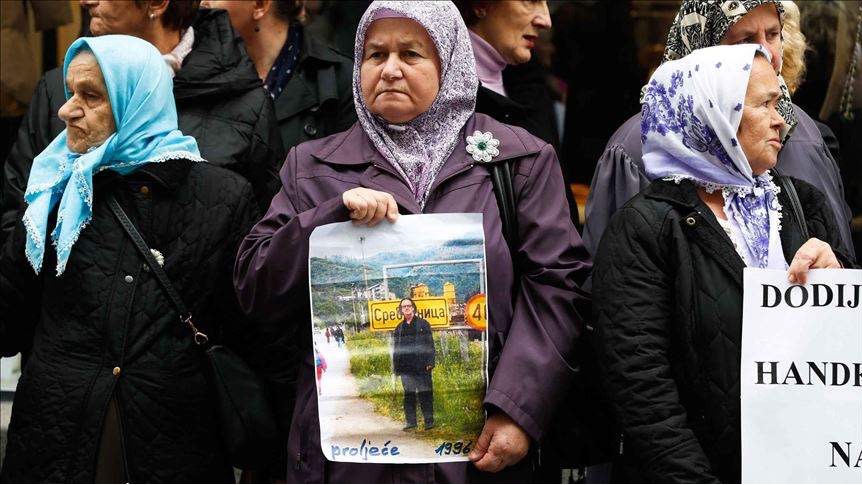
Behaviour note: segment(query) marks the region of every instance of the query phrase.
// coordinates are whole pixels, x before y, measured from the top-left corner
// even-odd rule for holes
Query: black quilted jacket
[[[624,438],[619,479],[641,482],[737,482],[741,481],[740,427],[740,353],[742,314],[742,280],[744,264],[709,208],[700,201],[693,183],[656,181],[626,204],[613,218],[602,238],[593,273],[594,317],[605,384]],[[809,236],[829,242],[834,249],[839,243],[837,226],[824,196],[808,183],[793,179],[809,227]],[[790,261],[805,239],[791,217],[789,200],[783,192],[778,196],[784,210],[781,237],[786,260]],[[852,262],[839,253],[838,258],[847,268]]]
[[[211,164],[233,170],[250,180],[260,209],[265,210],[279,187],[278,171],[285,156],[272,102],[262,87],[253,64],[232,28],[227,11],[202,9],[194,23],[195,41],[193,47],[173,81],[180,131],[196,139],[202,156]],[[47,72],[38,84],[5,165],[2,180],[2,212],[0,242],[9,235],[26,207],[23,199],[33,159],[66,127],[57,114],[65,99],[62,70],[58,68]]]
[[[93,482],[97,451],[107,404],[113,395],[119,403],[127,478],[130,482],[233,482],[232,471],[225,457],[209,385],[203,373],[205,364],[187,328],[180,324],[177,312],[106,204],[106,194],[114,193],[150,247],[163,253],[166,271],[202,329],[217,341],[236,342],[232,336],[245,322],[235,303],[231,273],[237,246],[259,215],[249,183],[235,173],[206,164],[179,160],[147,165],[123,178],[108,170],[94,177],[94,216],[73,248],[64,275],[55,277],[56,256],[49,245],[41,274],[38,278],[24,257],[23,224],[19,223],[3,248],[0,270],[3,291],[0,300],[0,345],[4,354],[14,353],[32,342],[32,350],[16,390],[2,475],[2,482]]]

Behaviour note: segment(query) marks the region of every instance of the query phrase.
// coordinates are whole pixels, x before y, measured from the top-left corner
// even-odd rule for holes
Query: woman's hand
[[[495,473],[518,462],[527,454],[530,444],[530,439],[523,429],[504,413],[498,412],[488,418],[473,450],[469,453],[469,458],[480,471]]]
[[[342,194],[343,205],[350,211],[350,217],[356,224],[366,224],[372,227],[385,218],[391,223],[395,222],[399,214],[397,204],[391,194],[362,187],[359,187],[348,190]]]
[[[797,284],[805,284],[807,279],[808,270],[822,268],[840,268],[842,267],[828,243],[815,238],[811,238],[799,248],[792,261],[788,270],[788,278],[789,282]]]

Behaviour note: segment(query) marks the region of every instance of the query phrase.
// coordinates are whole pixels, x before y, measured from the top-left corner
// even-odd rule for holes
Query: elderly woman
[[[336,50],[316,37],[309,29],[305,29],[298,19],[303,7],[303,0],[203,0],[201,7],[228,10],[233,28],[242,37],[249,55],[267,92],[274,101],[277,122],[285,153],[301,142],[330,135],[344,130],[356,121],[351,89],[352,59]]]
[[[159,50],[173,77],[173,96],[176,101],[179,128],[186,134],[194,137],[203,156],[211,164],[229,169],[243,176],[252,183],[260,210],[265,209],[278,188],[278,172],[285,154],[280,141],[272,101],[262,89],[253,65],[231,26],[227,11],[198,10],[199,0],[126,1],[108,0],[79,0],[90,16],[89,29],[93,36],[114,34],[129,35],[148,41]],[[63,73],[60,68],[45,72],[35,91],[2,174],[2,214],[0,218],[0,243],[8,237],[26,206],[24,197],[32,162],[66,126],[55,116],[65,102]]]
[[[196,141],[178,130],[170,73],[160,53],[150,43],[134,37],[110,35],[74,41],[65,58],[66,102],[57,113],[67,127],[33,161],[26,192],[27,209],[3,247],[0,262],[0,315],[0,343],[4,356],[32,348],[15,394],[2,477],[2,482],[233,482],[233,472],[227,461],[201,352],[166,294],[108,205],[116,200],[146,242],[203,331],[216,341],[245,321],[231,289],[230,270],[240,239],[251,227],[258,214],[251,185],[237,174],[202,162]]]
[[[355,481],[374,483],[491,480],[525,480],[526,461],[496,477],[480,477],[475,469],[496,473],[522,461],[531,443],[541,438],[571,376],[568,363],[580,320],[573,306],[583,296],[578,287],[591,267],[578,235],[570,222],[560,170],[552,147],[522,130],[473,112],[478,84],[468,32],[454,5],[449,2],[374,2],[362,18],[356,37],[353,89],[359,122],[346,132],[300,145],[290,152],[281,173],[283,186],[263,220],[257,224],[241,245],[235,270],[235,286],[244,309],[252,315],[298,335],[303,348],[297,383],[295,412],[290,427],[288,482]],[[323,224],[349,220],[368,225],[397,220],[399,213],[415,213],[482,212],[487,255],[491,360],[497,362],[484,397],[488,418],[471,457],[476,468],[463,463],[408,465],[355,464],[326,461],[321,450],[308,301],[308,240],[312,229]],[[477,131],[489,132],[499,140],[499,154],[491,161],[512,160],[521,241],[511,251],[505,240],[488,167],[475,161],[467,150],[466,137]]]
[[[783,41],[781,33],[784,12],[779,0],[684,0],[670,29],[664,55],[665,62],[680,58],[697,49],[719,45],[732,45],[742,43],[758,43],[770,52],[774,71],[781,72]],[[787,126],[782,131],[782,148],[779,153],[777,164],[782,173],[808,182],[824,193],[837,221],[836,229],[841,237],[837,248],[849,255],[853,255],[853,245],[850,234],[850,210],[844,199],[844,190],[841,175],[813,119],[798,106],[793,104],[785,91],[777,106]],[[586,209],[586,222],[584,228],[584,240],[589,250],[594,253],[611,216],[630,199],[649,184],[649,178],[645,175],[640,131],[641,115],[637,114],[624,123],[609,140],[594,173]]]
[[[480,86],[477,98],[476,111],[490,116],[500,121],[522,127],[534,135],[556,147],[559,143],[559,133],[549,89],[545,79],[545,70],[535,63],[530,63],[535,45],[541,32],[551,28],[552,22],[546,1],[517,1],[505,2],[481,0],[455,0],[469,30]],[[504,78],[504,71],[509,66],[520,66],[513,75],[513,69],[506,70],[508,75]]]
[[[754,44],[703,48],[682,59],[662,64],[649,83],[644,97],[642,132],[646,173],[653,182],[613,216],[599,246],[593,278],[594,314],[606,384],[624,437],[624,469],[635,482],[740,482],[740,354],[742,314],[742,277],[744,267],[788,270],[789,281],[804,283],[809,268],[837,268],[851,261],[834,248],[840,243],[835,219],[823,194],[806,182],[773,174],[781,144],[780,133],[785,123],[778,111],[779,83],[766,51]],[[795,188],[803,214],[796,213],[786,190],[778,188],[785,182]],[[804,233],[796,218],[804,217],[809,232]]]

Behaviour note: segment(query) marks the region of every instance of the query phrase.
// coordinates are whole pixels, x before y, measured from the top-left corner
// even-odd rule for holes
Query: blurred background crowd
[[[677,0],[568,1],[554,0],[547,2],[552,24],[541,30],[529,63],[507,66],[502,73],[507,98],[522,106],[532,119],[532,131],[558,148],[565,175],[576,198],[582,225],[590,182],[608,139],[623,121],[639,110],[639,92],[661,60],[669,27],[680,6]],[[858,68],[860,1],[783,1],[788,15],[784,27],[785,48],[783,73],[795,103],[815,119],[842,172],[846,198],[854,215],[853,228],[857,248],[862,246],[862,157],[860,150],[860,120],[857,114],[862,106],[862,77]],[[2,95],[0,102],[0,160],[4,163],[41,74],[62,64],[62,56],[75,38],[89,33],[90,11],[85,0],[25,0],[0,3],[2,22]],[[370,2],[363,0],[307,0],[303,5],[285,1],[284,22],[300,22],[308,33],[350,57],[357,23]],[[203,2],[203,7],[221,7],[218,1]],[[234,27],[239,31],[244,27],[234,20]],[[320,132],[306,135],[311,138],[324,135]]]

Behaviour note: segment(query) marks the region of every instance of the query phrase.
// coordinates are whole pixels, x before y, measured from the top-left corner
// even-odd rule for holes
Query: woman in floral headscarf
[[[285,428],[289,427],[288,482],[346,481],[384,483],[527,479],[528,460],[523,460],[531,444],[541,438],[569,380],[571,349],[581,321],[573,305],[584,298],[578,286],[584,281],[590,265],[578,235],[570,221],[560,169],[553,148],[520,128],[505,125],[474,111],[478,83],[468,31],[452,2],[374,1],[361,20],[356,37],[353,93],[359,122],[346,132],[297,146],[288,156],[281,174],[283,186],[263,220],[247,236],[239,252],[235,273],[235,286],[246,311],[282,330],[278,338],[297,333],[302,346],[296,388],[295,415],[289,420],[293,394],[290,382],[278,392],[285,400]],[[315,226],[349,220],[368,225],[395,220],[400,213],[419,213],[482,212],[488,273],[490,357],[494,363],[483,405],[489,416],[470,456],[476,468],[466,462],[439,464],[360,464],[326,461],[321,449],[311,338],[308,334],[308,238]],[[506,160],[512,161],[520,240],[507,246],[487,164]],[[492,477],[476,475],[478,470],[500,473]]]
[[[837,268],[851,264],[850,259],[835,248],[838,243],[835,219],[822,194],[808,183],[772,174],[782,144],[780,134],[785,124],[777,109],[781,91],[767,51],[756,44],[703,48],[679,60],[666,62],[655,72],[644,94],[641,129],[646,173],[653,182],[614,215],[597,251],[593,282],[595,321],[606,385],[625,441],[622,472],[636,482],[740,482],[740,390],[739,371],[742,315],[742,274],[745,267],[787,270],[790,282],[804,283],[809,268]],[[787,192],[778,187],[785,183],[795,188],[803,214],[796,212]],[[803,216],[808,230],[798,221]]]
[[[761,44],[770,53],[774,70],[780,73],[781,67],[783,9],[779,0],[684,0],[670,29],[664,55],[664,62],[681,58],[694,50],[712,46],[745,43]],[[779,78],[782,94],[776,108],[787,124],[782,131],[782,149],[779,154],[778,167],[781,172],[808,182],[824,193],[837,221],[836,229],[840,235],[839,248],[846,254],[854,254],[849,225],[850,211],[844,199],[843,183],[836,162],[832,157],[813,119],[797,106],[792,104],[783,81]],[[596,168],[591,185],[590,197],[587,203],[584,239],[589,250],[594,253],[612,214],[650,183],[644,169],[640,136],[640,113],[624,123],[609,140]]]

